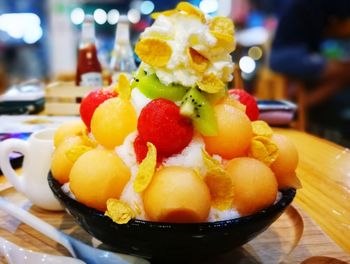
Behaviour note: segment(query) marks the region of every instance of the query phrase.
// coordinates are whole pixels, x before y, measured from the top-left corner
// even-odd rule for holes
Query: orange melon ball
[[[143,199],[145,211],[149,219],[153,221],[172,222],[205,222],[208,216],[211,204],[210,192],[207,186],[201,177],[193,170],[189,168],[174,166],[164,167],[157,171],[153,177],[152,181],[143,194]]]
[[[284,177],[276,177],[278,184],[279,189],[282,189],[293,188],[297,189],[302,187],[302,185],[295,172],[290,172],[292,173],[283,174],[282,176]]]
[[[271,169],[261,161],[251,158],[245,157],[241,157],[230,160],[226,165],[226,170],[232,179],[234,188],[234,205],[240,214],[244,216],[253,214],[273,204],[276,198],[278,190],[278,187],[276,179]]]
[[[53,176],[59,183],[63,184],[69,181],[69,175],[74,162],[66,155],[69,150],[74,147],[84,145],[84,142],[81,137],[77,136],[67,138],[61,143],[58,146],[54,151],[52,155],[51,164],[51,172]]]
[[[81,120],[72,120],[64,123],[58,127],[54,135],[54,146],[57,147],[67,138],[70,137],[77,136],[81,135],[82,131],[86,128],[84,124]]]
[[[217,154],[226,159],[232,159],[232,158],[245,155],[250,144],[252,137],[252,128],[251,123],[247,115],[237,108],[227,104],[221,104],[214,106],[215,115],[217,120],[218,126],[218,135],[209,137],[204,137],[205,147],[208,153],[212,154]]]
[[[116,98],[112,98],[105,101],[97,107],[92,117],[91,124],[91,131],[94,137],[100,144],[109,149],[112,149],[117,146],[121,145],[124,141],[125,137],[132,132],[136,130],[137,122],[137,117],[136,112],[129,100],[122,99],[118,97]]]
[[[78,159],[74,164],[69,175],[70,185],[70,189],[75,196],[77,200],[85,205],[104,212],[106,209],[106,203],[109,198],[116,198],[118,200],[126,184],[130,178],[130,172],[128,168],[124,163],[114,152],[102,149],[94,149],[85,153],[81,156]]]
[[[296,148],[292,141],[287,137],[283,135],[277,134],[273,134],[271,140],[277,145],[279,152],[277,159],[271,164],[271,168],[274,172],[276,176],[277,180],[279,184],[279,188],[283,188],[285,187],[292,186],[292,182],[294,179],[292,176],[298,164],[298,153]]]
[[[219,100],[220,101],[216,104],[227,104],[232,106],[240,110],[244,113],[246,112],[246,106],[244,104],[240,103],[240,101],[236,99],[229,96],[225,96],[223,99]]]

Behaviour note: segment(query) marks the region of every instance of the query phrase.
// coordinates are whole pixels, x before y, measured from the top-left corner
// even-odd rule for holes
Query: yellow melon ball
[[[135,110],[129,100],[118,98],[112,98],[105,101],[97,107],[93,115],[91,122],[91,131],[95,139],[102,145],[107,148],[111,149],[117,146],[122,144],[126,136],[132,132],[136,130],[137,122],[137,116]]]
[[[81,120],[72,120],[64,123],[58,127],[54,135],[54,146],[57,147],[61,143],[67,138],[69,137],[78,136],[82,134],[83,129],[87,128]]]
[[[210,192],[207,186],[201,177],[193,170],[189,168],[174,166],[160,168],[153,177],[152,181],[143,194],[143,199],[145,211],[150,220],[154,221],[171,222],[205,222],[208,216],[211,204]]]
[[[287,137],[283,135],[277,134],[272,134],[271,140],[277,145],[279,153],[277,159],[271,164],[271,168],[274,172],[276,176],[280,188],[290,187],[294,185],[292,181],[295,181],[295,174],[294,172],[298,164],[298,153],[296,148],[292,141]]]
[[[271,169],[261,161],[251,158],[245,157],[241,157],[230,160],[226,165],[226,170],[232,179],[234,188],[234,205],[238,211],[243,216],[253,214],[273,204],[277,196],[278,188],[276,179]]]
[[[84,145],[84,142],[81,137],[77,136],[67,138],[61,143],[58,146],[54,151],[52,156],[51,165],[51,172],[53,176],[56,180],[62,184],[63,184],[69,181],[69,174],[74,162],[67,154],[69,150],[73,148],[73,147],[80,146]]]
[[[213,154],[217,154],[226,159],[232,159],[232,158],[245,155],[250,144],[252,137],[252,128],[251,123],[248,117],[240,110],[230,105],[226,104],[219,104],[214,107],[215,115],[217,120],[218,126],[218,135],[209,137],[204,137],[205,147],[208,153]]]
[[[69,175],[70,185],[70,189],[78,201],[88,206],[101,211],[106,211],[106,203],[109,198],[116,198],[118,200],[126,184],[130,178],[130,172],[128,168],[120,158],[112,151],[101,149],[93,149],[80,156],[73,166]]]

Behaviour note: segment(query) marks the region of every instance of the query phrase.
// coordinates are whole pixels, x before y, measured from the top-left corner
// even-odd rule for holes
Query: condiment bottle
[[[95,41],[95,29],[93,16],[87,14],[82,25],[82,30],[81,37],[79,45],[78,58],[76,76],[76,85],[80,86],[95,87],[101,87],[103,83],[102,74],[102,68],[97,56],[97,51]]]
[[[129,24],[128,18],[124,15],[119,17],[119,21],[116,28],[116,32],[114,48],[112,52],[110,66],[112,78],[112,81],[115,83],[118,77],[121,72],[130,74],[137,69],[136,66],[132,47],[130,43],[130,39]]]

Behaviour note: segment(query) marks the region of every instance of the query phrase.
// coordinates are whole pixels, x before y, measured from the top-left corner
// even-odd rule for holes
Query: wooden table
[[[292,139],[298,150],[299,154],[299,164],[297,170],[297,174],[302,183],[303,188],[298,191],[295,201],[333,240],[347,252],[350,253],[350,150],[318,137],[294,130],[282,130],[275,129],[276,132],[282,133]]]
[[[298,191],[292,206],[264,233],[250,243],[239,249],[229,253],[225,258],[220,258],[214,263],[232,263],[240,260],[246,263],[331,263],[350,263],[350,154],[349,150],[317,137],[298,131],[286,129],[274,129],[278,133],[285,134],[293,140],[299,152],[300,160],[297,173],[304,187]],[[0,236],[29,249],[59,255],[68,255],[67,251],[62,247],[24,224],[20,223],[4,213],[0,211]],[[70,216],[62,212],[48,212],[30,205],[29,201],[12,188],[8,188],[8,184],[4,178],[0,176],[0,191],[2,196],[6,196],[9,200],[27,209],[34,214],[60,229],[87,242],[91,241],[91,237],[76,225]]]

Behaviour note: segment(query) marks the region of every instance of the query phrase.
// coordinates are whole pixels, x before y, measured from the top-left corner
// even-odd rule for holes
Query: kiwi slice
[[[200,133],[205,136],[215,136],[218,132],[217,123],[213,107],[212,106],[204,94],[195,87],[193,87],[186,93],[181,102],[180,113],[183,115],[191,118],[193,122],[194,128]]]
[[[133,80],[131,84],[131,87],[134,88],[138,86],[139,80],[143,78],[143,77],[147,75],[147,73],[142,69],[144,68],[140,67],[137,72],[133,72],[132,74],[133,78]]]
[[[149,74],[149,75],[142,71],[139,71],[135,77],[134,86],[139,88],[140,91],[147,97],[151,99],[164,98],[173,101],[180,101],[183,97],[187,91],[186,87],[177,84],[165,85],[161,83],[156,74]]]

